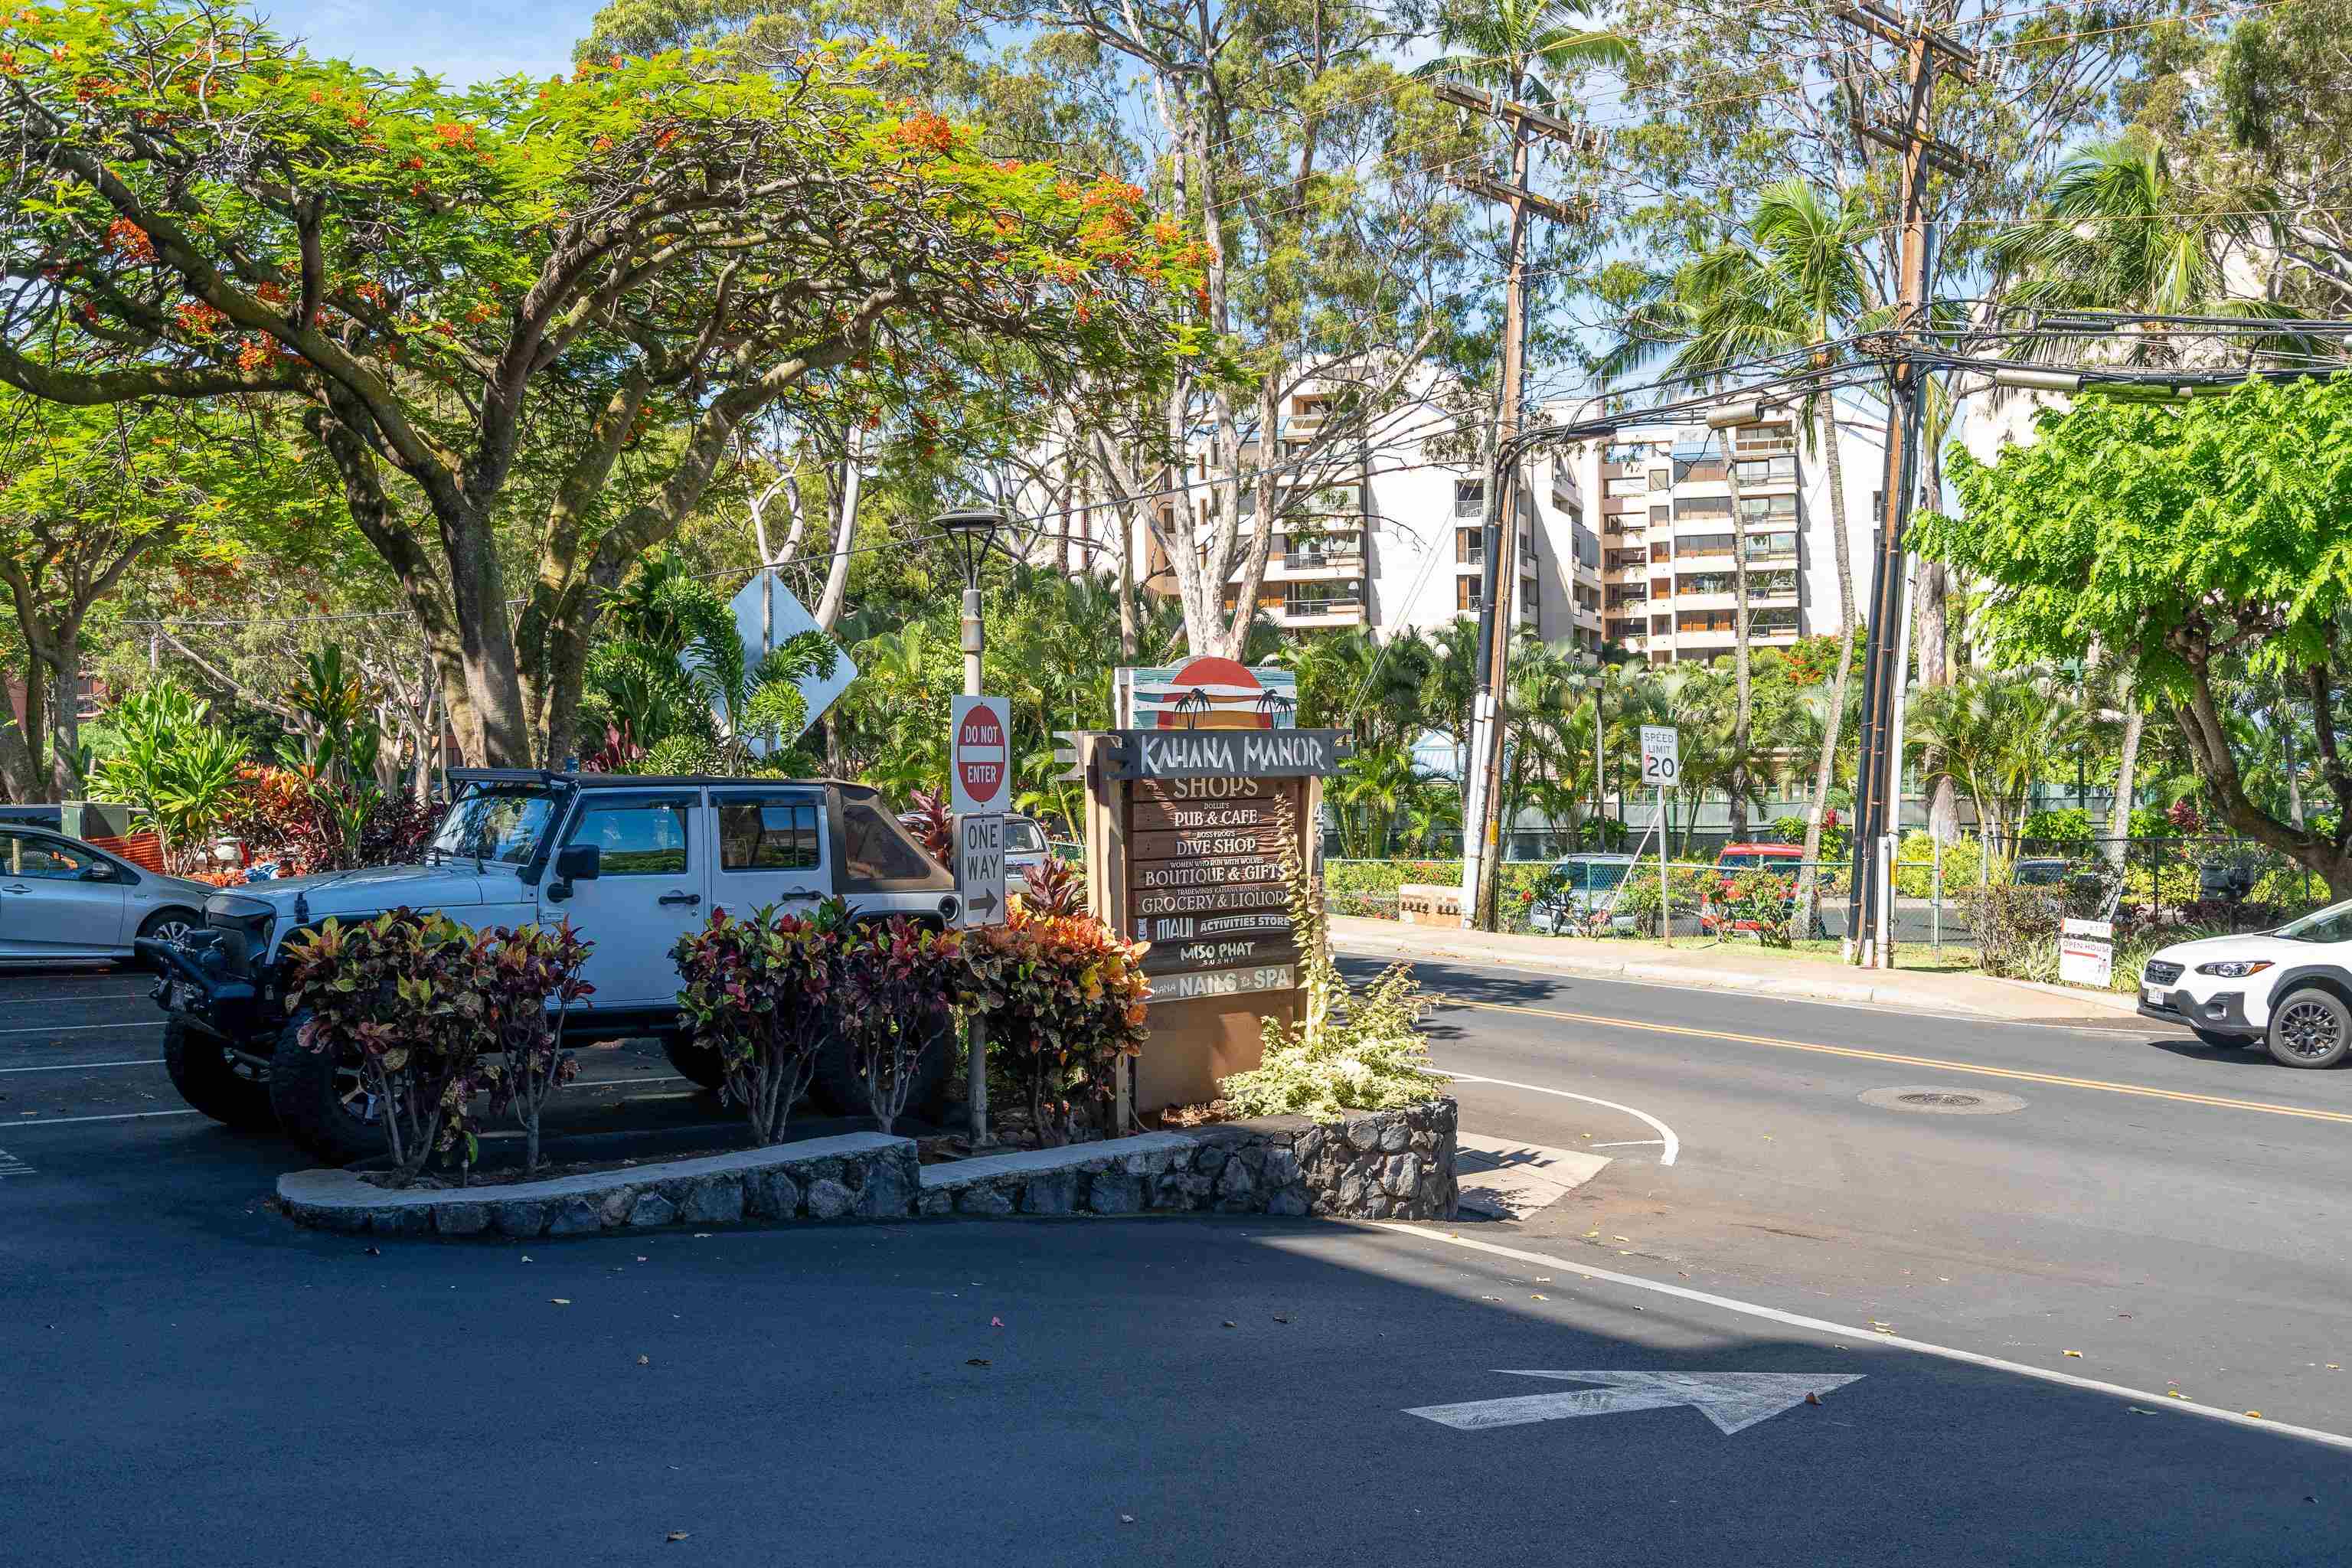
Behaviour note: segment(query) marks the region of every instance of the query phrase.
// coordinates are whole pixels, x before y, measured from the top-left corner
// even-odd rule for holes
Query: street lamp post
[[[980,582],[982,566],[998,531],[1006,524],[1002,514],[988,510],[958,510],[934,517],[933,527],[950,542],[964,570],[965,583],[961,603],[961,647],[964,657],[964,695],[982,696],[985,637]],[[970,1021],[968,1038],[968,1100],[971,1147],[978,1148],[988,1143],[986,1051],[987,1032],[984,1016],[975,1013]]]
[[[997,534],[1006,524],[1001,513],[985,510],[961,510],[945,513],[933,519],[933,528],[949,540],[964,569],[965,582],[961,604],[961,647],[965,662],[964,695],[982,695],[982,658],[985,644],[980,571]]]

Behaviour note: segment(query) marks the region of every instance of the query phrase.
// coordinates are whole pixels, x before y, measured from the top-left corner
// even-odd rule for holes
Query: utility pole
[[[1537,195],[1528,187],[1533,140],[1538,134],[1574,151],[1592,149],[1598,133],[1528,105],[1451,83],[1437,83],[1432,89],[1441,100],[1507,124],[1510,136],[1510,180],[1507,184],[1477,172],[1448,176],[1460,188],[1508,204],[1510,217],[1501,371],[1483,498],[1481,601],[1470,752],[1465,763],[1469,786],[1465,816],[1462,923],[1465,929],[1492,929],[1496,923],[1496,868],[1500,865],[1500,801],[1510,642],[1517,622],[1517,464],[1502,460],[1520,426],[1527,321],[1527,244],[1530,214],[1566,223],[1580,221],[1585,209]]]
[[[1926,377],[1919,343],[1927,311],[1932,236],[1927,204],[1928,173],[1963,174],[1979,162],[1932,134],[1933,89],[1940,73],[1976,80],[1975,54],[1916,18],[1899,16],[1874,0],[1832,6],[1832,14],[1871,37],[1896,46],[1906,56],[1906,111],[1900,132],[1854,120],[1856,137],[1902,153],[1900,275],[1896,312],[1890,330],[1886,458],[1866,630],[1853,877],[1847,931],[1853,957],[1867,967],[1888,961],[1878,933],[1890,928],[1892,889],[1880,869],[1890,862],[1880,842],[1897,830],[1902,755],[1895,718],[1905,673],[1900,665],[1904,640],[1897,635],[1907,617],[1903,562],[1919,470],[1919,448]]]

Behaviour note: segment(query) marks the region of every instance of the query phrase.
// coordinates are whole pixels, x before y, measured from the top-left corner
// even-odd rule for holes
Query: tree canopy
[[[1959,515],[1923,518],[1916,548],[1989,584],[1983,615],[2003,654],[2023,660],[2071,661],[2096,644],[2126,662],[2141,689],[2169,706],[2209,795],[2231,826],[2320,873],[2339,895],[2352,890],[2352,774],[2339,755],[2332,710],[2346,673],[2342,637],[2352,610],[2352,377],[2281,384],[2251,383],[2224,397],[2158,405],[2095,398],[2038,416],[2032,444],[2010,447],[1990,466],[1955,451],[1951,469],[1963,506]],[[2336,808],[2327,831],[2278,819],[2251,794],[2223,682],[2236,671],[2286,679],[2312,702],[2321,770]]]
[[[1198,281],[1197,261],[1173,226],[1151,222],[1134,186],[975,153],[969,130],[875,86],[899,57],[882,46],[830,45],[740,71],[723,49],[586,62],[567,80],[513,79],[462,91],[308,57],[247,16],[184,0],[98,0],[14,11],[0,32],[0,147],[11,174],[5,231],[13,285],[0,322],[0,379],[41,398],[85,405],[157,398],[290,400],[335,466],[354,521],[392,569],[429,639],[461,742],[474,760],[516,763],[568,751],[599,594],[693,510],[739,430],[766,408],[800,399],[877,422],[892,407],[952,438],[930,406],[961,370],[1042,397],[1078,375],[1147,379],[1192,336],[1171,313]],[[509,585],[494,531],[528,489],[535,582]]]

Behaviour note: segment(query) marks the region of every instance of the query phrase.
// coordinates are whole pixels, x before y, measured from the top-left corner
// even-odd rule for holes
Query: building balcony
[[[1360,600],[1310,599],[1307,600],[1287,600],[1271,612],[1275,624],[1285,628],[1314,628],[1356,626],[1365,625],[1366,608]]]
[[[1317,580],[1339,576],[1361,576],[1366,558],[1360,553],[1317,552],[1292,551],[1269,559],[1266,574],[1268,579]]]

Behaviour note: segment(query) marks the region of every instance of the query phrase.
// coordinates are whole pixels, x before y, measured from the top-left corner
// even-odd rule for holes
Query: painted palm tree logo
[[[1255,707],[1258,712],[1268,717],[1276,727],[1280,727],[1280,721],[1293,713],[1296,706],[1295,700],[1286,692],[1268,688],[1255,700]]]
[[[1204,689],[1195,686],[1170,704],[1170,711],[1184,716],[1183,728],[1195,728],[1195,716],[1209,711],[1213,706],[1213,700]]]

